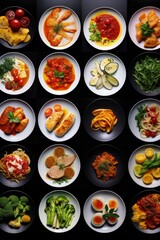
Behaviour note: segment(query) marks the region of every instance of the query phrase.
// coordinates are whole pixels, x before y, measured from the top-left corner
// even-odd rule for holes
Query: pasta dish
[[[152,137],[153,138],[160,134],[160,107],[156,104],[152,104],[150,105],[144,105],[139,108],[138,107],[138,112],[135,117],[136,122],[137,120],[137,125],[139,129],[141,137],[144,138]]]
[[[0,160],[0,170],[6,178],[16,182],[18,183],[21,179],[24,179],[25,177],[30,171],[31,170],[29,165],[30,163],[30,159],[28,155],[22,149],[18,149],[9,154],[6,153]]]
[[[94,117],[91,122],[91,128],[95,130],[99,130],[109,133],[111,132],[118,121],[118,119],[115,114],[111,109],[97,109],[92,112],[92,113],[94,116]]]

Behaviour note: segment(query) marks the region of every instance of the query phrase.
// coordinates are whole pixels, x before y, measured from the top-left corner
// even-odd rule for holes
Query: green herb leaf
[[[54,76],[58,78],[64,78],[64,72],[60,72],[56,70],[54,70]]]
[[[21,121],[16,117],[15,117],[13,112],[10,112],[9,111],[8,116],[10,123],[14,123],[13,122],[15,123],[19,123]]]
[[[63,30],[63,28],[62,24],[59,24],[59,23],[54,26],[54,30],[57,34],[62,28]]]
[[[5,58],[3,62],[3,63],[0,64],[0,78],[3,78],[4,74],[11,70],[13,67],[15,63],[15,62],[14,58]]]
[[[154,31],[154,29],[150,28],[149,23],[147,22],[141,26],[142,35],[146,37],[151,36],[151,35]]]

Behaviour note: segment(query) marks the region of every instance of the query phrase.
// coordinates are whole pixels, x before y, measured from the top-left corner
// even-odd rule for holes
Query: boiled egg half
[[[96,213],[92,216],[92,220],[91,221],[92,225],[96,227],[99,227],[104,226],[102,225],[106,222],[105,221],[102,215],[104,215],[102,213],[98,212]]]
[[[94,210],[99,211],[103,211],[103,210],[105,206],[104,199],[101,197],[95,197],[92,199],[92,203],[91,203]]]

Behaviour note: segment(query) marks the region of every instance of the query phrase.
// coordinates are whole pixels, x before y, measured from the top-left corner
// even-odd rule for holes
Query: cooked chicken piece
[[[155,37],[160,37],[160,22],[158,22],[156,26],[154,28],[154,34],[157,36]]]
[[[54,38],[50,40],[50,44],[53,46],[58,46],[61,42],[63,38],[64,37],[58,34],[54,37]]]
[[[76,159],[76,155],[64,155],[64,156],[57,158],[57,163],[60,164],[64,164],[65,167],[71,165],[74,161]]]
[[[20,123],[18,125],[15,130],[16,130],[16,132],[20,133],[21,132],[25,129],[29,121],[29,119],[27,118],[23,118],[25,119],[22,119]]]
[[[65,20],[69,18],[71,15],[72,13],[73,12],[69,10],[65,10],[63,14],[62,14],[58,20],[58,23],[60,23]]]
[[[141,29],[141,23],[136,23],[136,27],[135,25],[136,29],[136,38],[139,43],[143,40],[143,35]]]
[[[8,113],[10,112],[14,112],[15,110],[15,108],[11,106],[9,106],[5,108],[1,115],[0,120],[0,125],[4,125],[8,123],[9,122]]]
[[[148,14],[147,18],[148,16],[148,21],[150,28],[151,28],[155,27],[159,20],[159,18],[156,14],[154,10],[151,10]]]
[[[143,24],[144,24],[148,21],[146,13],[142,13],[139,17],[140,22]]]
[[[47,173],[48,176],[53,179],[58,179],[64,176],[64,169],[61,169],[60,166],[55,165],[57,166],[52,166]]]
[[[151,37],[149,37],[145,40],[144,45],[144,47],[149,48],[153,48],[159,45],[160,43],[158,40],[158,39],[155,34],[152,34]]]

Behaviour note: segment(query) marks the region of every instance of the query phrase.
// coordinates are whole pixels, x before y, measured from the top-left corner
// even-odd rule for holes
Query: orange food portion
[[[105,182],[114,177],[117,175],[117,168],[118,162],[116,158],[111,154],[107,152],[103,152],[103,153],[97,156],[96,157],[92,164],[92,166],[94,169],[96,173],[97,178],[101,179],[104,183]]]

